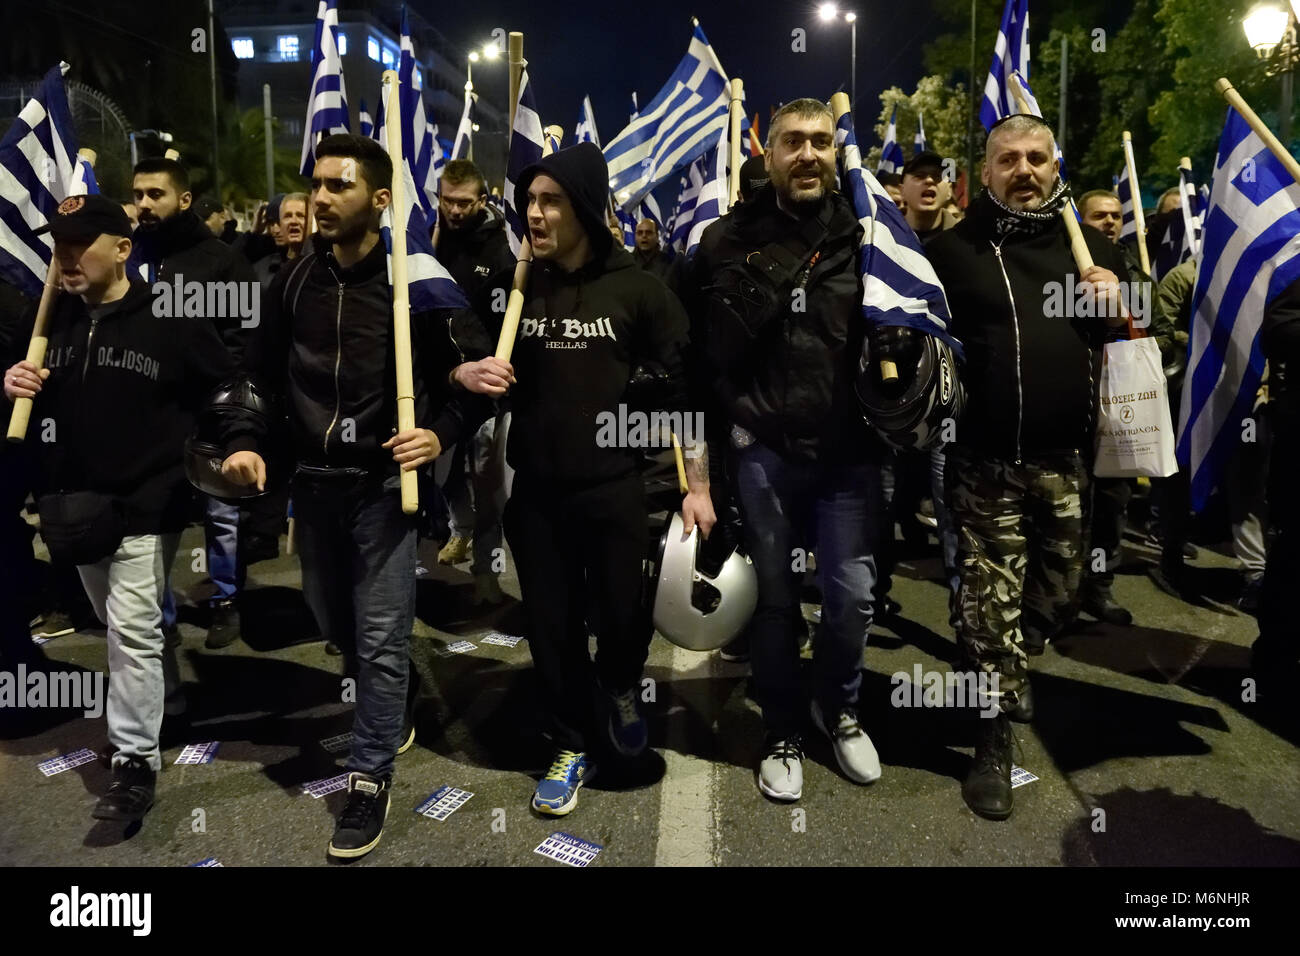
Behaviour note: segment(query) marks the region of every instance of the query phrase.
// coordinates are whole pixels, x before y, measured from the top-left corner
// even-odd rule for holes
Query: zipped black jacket
[[[235,282],[257,282],[256,273],[243,255],[231,245],[214,236],[203,221],[191,210],[184,210],[163,221],[154,229],[137,229],[132,238],[137,247],[140,260],[150,265],[153,281],[171,284],[179,275],[184,283]],[[250,330],[243,327],[244,317],[233,315],[205,316],[215,327],[222,341],[238,361],[242,354]]]
[[[477,305],[480,292],[503,273],[512,272],[516,261],[515,255],[511,253],[505,230],[505,218],[488,205],[459,229],[453,230],[444,225],[439,229],[439,243],[436,252],[439,261],[449,272],[471,301]]]
[[[234,375],[236,365],[206,319],[156,316],[149,285],[133,280],[127,294],[94,320],[79,296],[59,293],[50,316],[46,367],[51,370],[34,402],[26,441],[36,449],[39,468],[37,493],[86,490],[115,495],[126,502],[127,534],[153,534],[184,529],[191,492],[183,471],[183,445],[193,428],[194,414],[217,385]],[[30,330],[36,317],[33,309],[25,326]]]
[[[747,342],[710,309],[709,292],[715,272],[723,262],[739,260],[771,243],[785,241],[806,262],[815,251],[799,241],[800,224],[777,207],[775,190],[767,189],[705,229],[683,286],[683,298],[692,320],[692,378],[695,389],[713,391],[715,404],[705,411],[709,421],[739,424],[780,455],[796,460],[847,463],[878,461],[884,448],[864,420],[853,389],[865,331],[858,262],[862,231],[846,197],[832,193],[823,209],[828,229],[804,288],[803,311],[795,311],[794,296],[787,296],[784,310],[764,327],[754,342]]]
[[[1051,283],[1061,288],[1060,301],[1074,303],[1066,293],[1078,276],[1064,222],[1058,218],[1037,234],[1015,231],[999,239],[994,224],[997,210],[985,192],[975,199],[965,220],[923,246],[946,293],[953,321],[952,332],[964,345],[966,361],[960,373],[968,395],[967,407],[956,433],[956,444],[987,456],[1019,461],[1027,457],[1084,452],[1092,441],[1097,384],[1094,374],[1094,354],[1111,336],[1104,318],[1056,317],[1048,315]],[[1121,250],[1092,226],[1080,225],[1094,263],[1113,272],[1122,283],[1129,279]]]
[[[346,270],[335,260],[330,244],[316,235],[298,259],[286,264],[264,296],[260,325],[249,346],[244,367],[255,383],[271,396],[284,399],[296,461],[309,465],[365,468],[382,473],[397,473],[391,452],[380,446],[397,431],[395,354],[392,338],[392,295],[387,276],[386,251],[381,240],[358,262]],[[451,320],[476,322],[467,310],[411,313],[411,329],[416,425],[434,431],[445,450],[461,436],[469,418],[487,415],[487,405],[464,392],[454,395],[447,374],[464,359],[451,332]],[[265,450],[266,433],[259,422],[242,421],[231,428],[230,450]]]

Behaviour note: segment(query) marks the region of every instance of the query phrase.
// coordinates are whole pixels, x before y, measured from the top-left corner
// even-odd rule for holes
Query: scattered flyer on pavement
[[[349,774],[345,773],[337,776],[308,783],[302,786],[302,792],[310,794],[314,798],[319,798],[331,793],[347,788]]]
[[[563,832],[556,832],[548,836],[534,852],[574,867],[585,867],[592,863],[603,847]]]
[[[1039,779],[1038,777],[1027,770],[1013,765],[1011,773],[1012,789],[1035,781]]]
[[[219,742],[211,742],[185,745],[174,764],[175,765],[187,764],[188,765],[209,763],[213,761],[219,746]]]
[[[475,794],[470,792],[444,785],[432,794],[416,808],[416,812],[422,815],[439,821],[443,821]]]
[[[522,635],[510,635],[497,632],[492,633],[480,639],[482,643],[514,648],[523,639]]]
[[[79,750],[42,761],[37,765],[40,772],[47,777],[94,761],[98,759],[96,753],[87,747]]]

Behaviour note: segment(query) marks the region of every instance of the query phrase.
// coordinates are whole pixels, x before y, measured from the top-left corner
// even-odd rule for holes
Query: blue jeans
[[[305,598],[325,638],[344,650],[346,675],[356,679],[356,707],[353,727],[354,741],[346,769],[391,780],[395,753],[401,742],[409,678],[409,645],[414,620],[417,529],[415,518],[402,513],[396,475],[381,484],[376,478],[347,489],[295,484],[293,498]]]
[[[828,466],[813,462],[788,461],[757,441],[737,453],[737,486],[745,520],[745,536],[759,582],[758,605],[750,627],[752,672],[767,731],[785,736],[800,729],[805,715],[799,684],[798,628],[802,627],[799,605],[800,574],[794,569],[793,549],[808,547],[795,530],[808,521],[817,539],[817,567],[823,590],[823,616],[813,660],[814,695],[826,714],[856,707],[864,652],[872,618],[872,595],[876,573],[872,547],[882,515],[881,476],[878,464]]]
[[[242,588],[243,580],[243,568],[239,567],[237,546],[240,513],[238,505],[229,504],[207,496],[205,530],[209,576],[214,586],[213,601],[234,599]]]

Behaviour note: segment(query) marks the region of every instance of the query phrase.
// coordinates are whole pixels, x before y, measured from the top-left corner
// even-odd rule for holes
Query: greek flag
[[[525,68],[521,73],[507,165],[504,193],[507,235],[512,253],[517,255],[526,236],[527,196],[515,196],[515,185],[524,169],[541,160],[543,153],[543,128],[536,108],[534,94]]]
[[[682,177],[675,211],[669,237],[669,244],[680,252],[685,253],[696,207],[706,176],[706,171],[709,159],[714,154],[711,152],[693,162]]]
[[[1158,247],[1152,269],[1152,279],[1158,282],[1181,263],[1190,258],[1199,258],[1203,212],[1200,198],[1187,170],[1180,168],[1180,215],[1171,219]]]
[[[319,139],[334,133],[350,131],[344,82],[337,43],[338,33],[337,0],[319,0],[312,57],[312,80],[305,125],[300,167],[301,176],[311,177],[315,163],[314,148]]]
[[[1010,88],[1010,79],[1013,73],[1019,73],[1028,94],[1030,52],[1028,38],[1028,0],[1007,0],[1000,26],[991,67],[985,85],[980,110],[980,121],[987,131],[1000,119],[1019,111]]]
[[[24,106],[0,143],[0,278],[34,298],[40,297],[52,256],[53,242],[49,234],[34,235],[35,230],[44,226],[67,195],[99,191],[93,184],[93,173],[83,189],[73,187],[79,163],[74,129],[62,80],[69,64],[61,63],[47,72],[33,98]]]
[[[367,138],[374,138],[375,123],[368,110],[365,99],[363,97],[359,103],[359,123],[360,135]]]
[[[727,212],[730,204],[728,135],[725,131],[718,138],[715,148],[709,151],[701,160],[702,182],[693,211],[685,246],[687,257],[694,254],[705,229]]]
[[[729,102],[727,77],[697,20],[688,51],[655,99],[628,124],[604,150],[610,174],[610,187],[623,206],[631,206],[678,170],[688,165],[714,145],[717,136],[727,129]]]
[[[465,85],[465,95],[463,111],[453,145],[451,159],[463,159],[468,157],[472,132],[471,106],[473,101],[472,85],[468,80]]]
[[[891,114],[890,120],[887,126],[880,160],[878,164],[877,172],[894,173],[901,174],[905,159],[901,148],[897,142],[896,120],[897,116],[897,106],[895,106]]]
[[[922,115],[918,110],[917,119],[917,130],[914,141],[914,154],[918,154],[926,150],[926,142],[923,124],[923,119]]]
[[[1266,309],[1279,294],[1300,277],[1300,186],[1235,109],[1229,109],[1218,152],[1204,227],[1201,257],[1192,299],[1189,351],[1181,408],[1177,452],[1180,463],[1189,469],[1193,509],[1203,510],[1229,461],[1241,448],[1243,419],[1250,415],[1265,363],[1258,338]]]
[[[1122,217],[1121,240],[1132,239],[1136,242],[1137,234],[1136,220],[1133,205],[1134,201],[1132,186],[1129,177],[1127,163],[1122,169],[1116,182],[1116,190],[1122,206]]]
[[[888,194],[875,176],[863,168],[850,113],[839,119],[836,135],[837,144],[842,145],[847,193],[864,231],[859,267],[863,288],[863,316],[870,325],[904,326],[936,336],[950,346],[959,358],[963,358],[962,346],[948,331],[951,320],[945,293],[917,238]]]
[[[410,36],[406,8],[403,4],[400,39],[399,79],[401,92],[403,152],[412,157],[412,175],[418,187],[417,199],[426,217],[432,219],[437,202],[437,175],[433,165],[433,131],[427,126],[422,90],[415,87],[415,60],[413,43]]]
[[[1202,232],[1206,201],[1198,192],[1191,178],[1190,170],[1180,167],[1179,173],[1180,181],[1180,203],[1181,219],[1184,225],[1184,246],[1186,253],[1180,260],[1190,257],[1199,257],[1202,241]]]
[[[412,312],[468,307],[468,300],[449,273],[436,259],[430,236],[428,221],[416,199],[418,193],[411,171],[411,155],[393,158],[393,175],[402,177],[404,188],[404,209],[394,210],[391,205],[382,213],[380,233],[388,253],[388,275],[390,288],[392,284],[392,233],[394,214],[406,223],[407,277],[410,308]],[[387,128],[380,128],[379,143],[388,150]],[[390,88],[385,84],[380,101],[386,106]],[[388,109],[384,109],[385,116],[392,115]]]
[[[575,142],[591,142],[600,147],[600,140],[594,118],[594,114],[589,96],[584,96],[580,113],[580,117],[575,132]]]

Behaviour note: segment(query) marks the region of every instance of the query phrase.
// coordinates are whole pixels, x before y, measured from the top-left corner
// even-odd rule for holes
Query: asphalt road
[[[828,741],[811,734],[802,801],[777,804],[760,795],[753,780],[762,737],[758,709],[749,696],[748,666],[675,648],[656,634],[645,673],[652,753],[637,765],[599,774],[566,819],[540,818],[528,808],[535,781],[549,763],[526,641],[512,648],[482,642],[490,634],[522,632],[516,600],[486,615],[470,609],[468,567],[436,567],[436,544],[425,541],[414,647],[421,683],[416,746],[398,760],[390,815],[381,846],[355,866],[432,865],[558,866],[534,850],[558,830],[603,847],[591,865],[1300,865],[1300,735],[1295,718],[1250,697],[1248,647],[1257,632],[1253,618],[1230,611],[1231,559],[1207,548],[1194,563],[1204,591],[1221,599],[1192,606],[1161,593],[1141,571],[1154,555],[1131,543],[1115,591],[1136,617],[1129,629],[1089,623],[1032,661],[1038,716],[1033,726],[1017,725],[1017,764],[1039,778],[1015,790],[1016,813],[1003,824],[978,819],[961,802],[960,786],[973,744],[972,728],[950,708],[893,708],[891,674],[948,669],[954,647],[937,559],[919,559],[900,566],[893,591],[904,613],[874,628],[865,657],[862,720],[882,756],[884,776],[871,787],[856,786],[838,772]],[[190,703],[186,721],[168,722],[158,803],[139,828],[93,822],[88,812],[111,778],[97,761],[45,778],[38,761],[107,742],[104,721],[69,711],[30,711],[0,736],[0,865],[183,866],[213,858],[230,867],[327,865],[325,850],[343,794],[312,798],[301,786],[339,774],[343,760],[319,742],[350,730],[350,705],[341,702],[339,659],[326,655],[301,599],[297,558],[283,556],[250,569],[242,640],[222,651],[204,650],[201,602],[209,584],[180,561],[176,582],[183,599],[181,664]],[[105,635],[91,631],[54,639],[44,650],[69,669],[106,670]],[[417,815],[416,806],[445,784],[474,794],[443,822]],[[211,764],[175,766],[183,743],[221,742]],[[189,529],[181,553],[202,547],[201,529]],[[445,651],[458,640],[476,645],[464,654]],[[517,597],[517,583],[508,569],[502,585]]]

